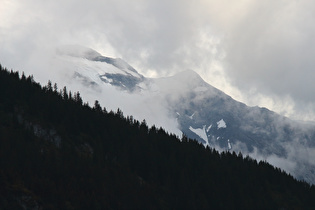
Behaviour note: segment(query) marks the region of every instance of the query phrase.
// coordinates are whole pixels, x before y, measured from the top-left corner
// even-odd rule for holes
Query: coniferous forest
[[[98,101],[91,106],[84,102],[79,92],[70,92],[66,87],[60,88],[50,81],[43,87],[34,81],[32,76],[26,76],[0,66],[0,209],[315,209],[315,187],[298,180],[265,162],[258,162],[241,154],[226,152],[220,153],[210,147],[206,148],[195,141],[184,137],[180,138],[154,126],[149,128],[144,119],[141,123],[130,116],[124,116],[121,110],[113,112],[101,107]]]

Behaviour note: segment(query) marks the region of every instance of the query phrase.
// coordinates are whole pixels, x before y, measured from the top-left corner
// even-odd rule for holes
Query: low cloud
[[[279,168],[283,170],[287,173],[293,175],[296,179],[304,180],[310,183],[314,184],[314,180],[315,176],[314,174],[315,166],[315,149],[306,146],[300,143],[294,142],[289,142],[284,145],[286,156],[280,156],[273,154],[263,154],[260,150],[255,147],[253,151],[251,152],[248,151],[246,145],[240,142],[235,142],[233,145],[233,150],[237,152],[242,152],[243,156],[248,155],[258,161],[266,161],[272,165]],[[220,152],[224,149],[218,148]]]
[[[315,2],[307,0],[293,1],[253,1],[243,0],[235,2],[224,0],[173,1],[143,0],[128,1],[118,0],[97,0],[93,1],[73,0],[66,0],[61,3],[53,0],[40,1],[40,0],[17,1],[1,0],[0,5],[0,61],[2,65],[34,75],[35,79],[46,85],[48,79],[58,82],[60,87],[66,85],[74,91],[79,90],[87,101],[93,102],[96,98],[109,109],[121,108],[126,115],[135,115],[140,120],[146,117],[149,124],[155,124],[170,128],[171,132],[178,132],[176,122],[167,117],[167,110],[156,105],[155,101],[151,101],[144,97],[138,100],[152,109],[138,111],[144,106],[130,102],[132,96],[126,93],[123,98],[117,98],[114,89],[98,89],[102,94],[111,96],[112,100],[104,97],[99,99],[94,90],[82,87],[67,79],[71,73],[66,64],[55,62],[55,48],[65,44],[77,44],[92,48],[106,56],[122,58],[133,66],[142,74],[155,77],[168,76],[187,69],[192,69],[197,72],[208,82],[235,98],[250,105],[265,106],[282,114],[299,119],[315,120],[314,83],[315,73],[314,69],[315,63],[313,57],[315,50],[314,36]],[[298,143],[284,147],[288,156],[284,158],[273,155],[265,157],[255,152],[250,154],[256,158],[266,160],[290,172],[296,171],[299,166],[295,163],[304,162],[314,167],[314,151]],[[244,151],[244,144],[238,146]]]
[[[236,99],[251,105],[265,106],[278,112],[299,119],[315,120],[314,95],[315,84],[313,80],[315,71],[313,72],[315,48],[314,35],[315,3],[309,0],[276,2],[270,0],[264,1],[250,1],[244,0],[236,2],[212,0],[208,1],[200,0],[196,2],[184,1],[177,1],[138,0],[130,2],[119,0],[94,1],[72,0],[67,0],[60,3],[52,0],[42,1],[37,0],[21,1],[2,0],[0,8],[0,62],[9,68],[21,69],[36,76],[38,72],[45,71],[45,56],[49,48],[54,48],[64,44],[78,44],[92,48],[104,55],[122,58],[132,65],[140,72],[147,76],[168,76],[183,70],[192,69],[198,72],[207,81]]]

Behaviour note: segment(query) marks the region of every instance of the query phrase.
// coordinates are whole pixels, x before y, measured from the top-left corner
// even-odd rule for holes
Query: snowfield
[[[226,128],[227,127],[225,122],[222,118],[221,120],[217,122],[217,127],[218,129],[222,128]]]

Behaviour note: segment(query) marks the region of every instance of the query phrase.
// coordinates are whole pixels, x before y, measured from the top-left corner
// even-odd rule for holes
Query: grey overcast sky
[[[315,1],[309,0],[260,0],[198,0],[194,1],[182,0],[79,0],[0,0],[0,63],[6,67],[21,70],[36,75],[36,71],[45,71],[45,53],[54,48],[64,44],[77,44],[92,48],[106,56],[123,58],[145,76],[154,77],[167,76],[188,69],[195,70],[210,84],[222,90],[236,99],[252,106],[263,106],[296,119],[315,120],[315,47]]]

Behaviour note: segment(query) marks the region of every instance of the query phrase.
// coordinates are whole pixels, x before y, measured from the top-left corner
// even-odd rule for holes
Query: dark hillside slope
[[[121,111],[108,112],[96,101],[93,108],[83,103],[79,93],[68,92],[65,87],[61,92],[49,82],[45,88],[33,81],[32,77],[19,76],[16,72],[9,72],[1,67],[0,76],[0,209],[212,209],[312,209],[315,205],[315,187],[299,181],[264,162],[258,163],[250,158],[238,154],[225,152],[221,154],[210,148],[205,148],[201,145],[184,137],[181,141],[175,136],[155,127],[148,128],[145,121],[139,122],[130,117],[124,117]]]

